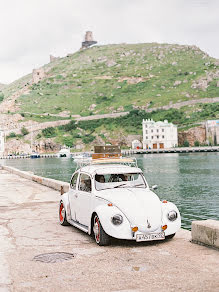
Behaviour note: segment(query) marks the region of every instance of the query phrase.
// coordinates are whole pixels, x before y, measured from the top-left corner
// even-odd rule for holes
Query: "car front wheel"
[[[66,213],[63,202],[61,200],[59,207],[59,221],[62,226],[66,226],[69,225],[68,221],[66,219]]]
[[[93,228],[94,236],[96,243],[100,246],[104,246],[109,245],[110,241],[110,236],[104,231],[98,216],[96,214],[94,217]]]
[[[170,239],[174,237],[175,236],[175,232],[174,234],[169,235],[164,238],[166,239]]]

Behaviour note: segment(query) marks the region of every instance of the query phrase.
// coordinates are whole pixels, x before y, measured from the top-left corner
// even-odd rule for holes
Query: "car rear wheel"
[[[99,219],[97,215],[94,216],[93,229],[94,236],[96,243],[100,246],[104,246],[109,245],[110,241],[110,236],[104,231]]]
[[[66,213],[63,202],[61,200],[59,207],[59,221],[62,226],[66,226],[69,225],[69,224],[66,219]]]

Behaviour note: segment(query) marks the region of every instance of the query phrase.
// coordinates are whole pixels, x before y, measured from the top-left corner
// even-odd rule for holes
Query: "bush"
[[[15,138],[16,136],[17,135],[13,132],[12,132],[6,137],[9,138]]]
[[[185,147],[189,147],[190,146],[188,141],[186,140],[185,140],[182,146]]]
[[[52,127],[48,127],[48,128],[42,130],[42,133],[44,137],[49,138],[57,136],[56,135],[56,129]]]
[[[21,132],[23,135],[24,136],[30,133],[29,132],[25,127],[22,127]]]
[[[74,138],[71,136],[67,136],[63,137],[63,143],[68,147],[72,147],[74,143]]]
[[[36,139],[40,139],[42,136],[39,132],[36,137]]]
[[[198,147],[199,145],[200,147],[200,142],[196,140],[194,143],[194,146]]]
[[[74,130],[78,127],[77,126],[74,120],[71,120],[73,121],[69,121],[71,122],[63,126],[64,130],[69,131]]]
[[[0,93],[0,101],[1,103],[4,99],[4,95],[1,91]]]
[[[93,142],[93,141],[95,138],[96,137],[91,135],[87,135],[83,137],[82,140],[84,144],[88,144],[92,142]]]

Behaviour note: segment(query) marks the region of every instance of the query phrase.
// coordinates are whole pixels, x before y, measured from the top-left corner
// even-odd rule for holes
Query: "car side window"
[[[83,174],[80,175],[79,190],[82,191],[87,192],[91,192],[92,188],[91,187],[91,179],[89,175],[81,173]]]
[[[77,179],[78,177],[78,173],[77,173],[72,177],[70,185],[72,189],[76,190]]]

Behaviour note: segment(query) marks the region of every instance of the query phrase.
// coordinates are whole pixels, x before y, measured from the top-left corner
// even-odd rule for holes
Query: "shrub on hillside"
[[[12,138],[16,137],[16,134],[13,132],[12,132],[6,137],[8,138]]]
[[[30,133],[29,132],[25,127],[22,127],[21,132],[24,137],[26,135]]]
[[[0,102],[2,102],[4,98],[4,95],[1,91],[0,93]]]
[[[83,137],[82,136],[82,140],[84,144],[88,144],[92,142],[93,142],[93,141],[95,138],[96,137],[91,135],[87,135]]]
[[[72,121],[69,121],[71,122],[63,126],[64,130],[68,131],[75,130],[77,127],[76,123],[73,119]]]
[[[194,146],[198,147],[199,146],[200,146],[199,140],[198,142],[197,139],[194,143]]]
[[[68,147],[72,147],[74,144],[74,138],[71,136],[65,136],[64,138],[63,136],[63,141],[64,145],[66,145]]]
[[[52,127],[49,127],[42,130],[42,132],[43,136],[47,138],[51,138],[56,136],[56,129]]]
[[[190,146],[188,141],[186,140],[185,140],[182,146],[185,147],[189,147]]]

